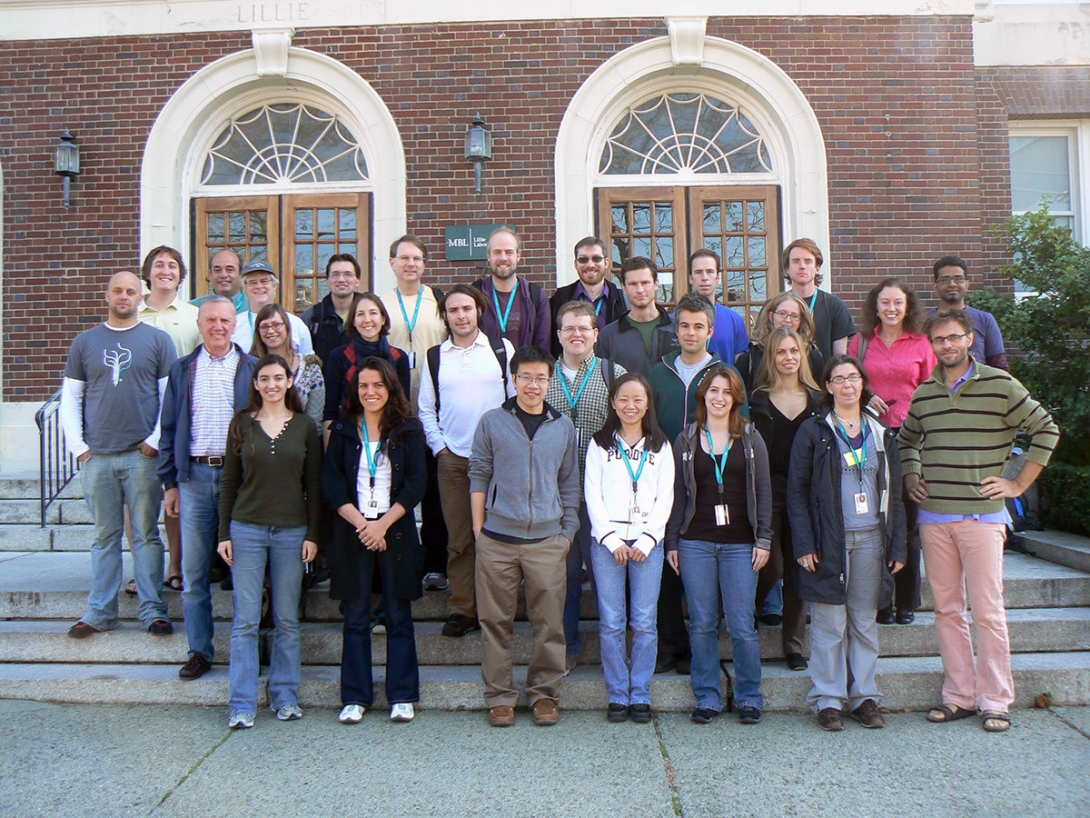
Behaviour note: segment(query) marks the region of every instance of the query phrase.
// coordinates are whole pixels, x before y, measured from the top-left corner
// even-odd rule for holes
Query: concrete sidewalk
[[[410,724],[391,724],[383,711],[369,712],[361,726],[339,726],[334,709],[308,709],[302,721],[281,724],[265,709],[251,731],[228,732],[225,707],[57,705],[0,700],[0,816],[78,818],[126,816],[400,816],[815,816],[962,818],[966,816],[1087,816],[1090,806],[1090,708],[1015,711],[1013,729],[1002,735],[985,734],[977,718],[946,725],[929,725],[921,713],[888,714],[886,730],[867,731],[851,720],[842,734],[823,734],[809,715],[771,712],[758,726],[742,726],[728,713],[709,726],[692,725],[684,713],[660,714],[653,725],[608,724],[601,712],[566,712],[556,728],[535,728],[526,712],[510,730],[490,729],[482,713],[427,711]]]

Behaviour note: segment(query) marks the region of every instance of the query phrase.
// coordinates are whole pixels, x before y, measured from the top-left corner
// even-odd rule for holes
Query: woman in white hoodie
[[[657,608],[663,561],[663,537],[674,499],[674,463],[670,443],[656,421],[649,383],[641,374],[627,373],[617,378],[610,389],[606,422],[589,445],[585,465],[585,498],[592,531],[591,556],[599,609],[601,655],[609,700],[607,719],[622,722],[631,715],[634,722],[645,723],[651,720],[650,686],[657,658]],[[626,659],[626,581],[629,589],[633,638],[630,664]]]

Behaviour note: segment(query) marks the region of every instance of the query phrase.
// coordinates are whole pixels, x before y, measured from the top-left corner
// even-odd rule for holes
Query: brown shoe
[[[877,704],[873,699],[865,699],[861,705],[852,711],[852,716],[858,720],[864,728],[873,729],[884,728],[885,722]]]
[[[201,677],[211,669],[211,662],[200,653],[194,653],[190,657],[186,664],[180,668],[178,674],[180,679],[187,680],[193,680]]]
[[[506,727],[514,725],[515,721],[515,711],[513,706],[500,705],[490,708],[488,715],[490,725],[494,727]]]
[[[556,724],[560,718],[560,713],[556,703],[553,699],[547,698],[543,698],[536,701],[532,706],[534,724],[540,726],[551,726]]]
[[[817,715],[818,724],[824,731],[841,731],[844,727],[843,717],[841,711],[835,708],[829,707],[821,710]]]

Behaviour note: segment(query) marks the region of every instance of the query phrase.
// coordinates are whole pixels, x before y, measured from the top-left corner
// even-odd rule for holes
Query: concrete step
[[[1031,531],[1022,532],[1017,535],[1023,547],[1041,559],[1069,567],[1084,572],[1090,572],[1090,538],[1059,531],[1046,530],[1037,532]]]
[[[32,662],[132,664],[169,664],[178,667],[187,660],[189,648],[182,621],[174,621],[175,632],[168,636],[153,636],[147,633],[140,622],[125,622],[119,628],[80,640],[69,638],[66,633],[75,620],[0,621],[0,662]],[[230,654],[230,625],[224,622],[214,635],[215,663],[229,663]]]
[[[0,499],[37,499],[41,497],[39,472],[19,472],[17,473],[6,473],[0,477]],[[79,499],[83,497],[82,488],[78,474],[74,477],[60,494],[60,498],[71,499]]]
[[[37,522],[4,524],[0,526],[0,552],[56,551],[75,552],[90,552],[95,539],[94,526],[90,524],[90,514],[82,500],[63,502],[57,511],[62,517],[66,514],[81,521],[86,520],[86,524],[81,523],[48,525],[43,530]],[[164,527],[159,525],[160,537],[166,544],[166,535]],[[128,550],[127,540],[124,548]]]
[[[53,526],[58,525],[89,524],[93,522],[90,510],[85,501],[81,499],[57,499],[47,510],[47,525]],[[0,499],[0,525],[24,524],[33,524],[40,525],[40,502],[36,499]]]
[[[226,707],[229,690],[228,669],[219,665],[199,680],[184,682],[177,678],[177,665],[0,664],[0,698],[61,702],[129,704],[187,704]],[[1047,692],[1056,706],[1090,705],[1090,651],[1064,654],[1040,653],[1015,655],[1012,659],[1016,691],[1015,708],[1032,708],[1036,696]],[[879,659],[877,683],[885,698],[883,705],[888,710],[923,710],[939,703],[942,674],[938,657]],[[421,710],[484,710],[483,689],[478,666],[426,666],[421,668]],[[792,673],[783,665],[771,664],[763,668],[762,691],[769,711],[804,711],[806,695],[811,683],[807,673]],[[607,698],[599,667],[588,666],[576,668],[561,684],[560,706],[567,710],[605,710]],[[340,708],[339,666],[304,666],[299,703],[305,708]],[[654,678],[651,691],[655,708],[661,711],[687,711],[695,705],[689,678],[665,673]],[[376,711],[384,709],[384,667],[375,666]],[[514,678],[520,686],[526,677],[526,666],[515,666]],[[266,678],[263,674],[259,702],[267,705]],[[317,715],[332,722],[336,712]],[[733,666],[724,665],[733,676]]]

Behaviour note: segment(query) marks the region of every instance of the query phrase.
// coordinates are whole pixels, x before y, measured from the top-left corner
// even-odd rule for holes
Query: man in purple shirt
[[[540,286],[518,275],[516,271],[521,260],[521,243],[517,233],[512,228],[504,226],[496,229],[488,240],[487,257],[490,274],[473,284],[484,293],[488,308],[482,317],[481,327],[489,336],[506,338],[516,350],[524,345],[535,345],[544,349],[551,349],[552,323],[548,300]]]
[[[945,315],[957,310],[965,310],[972,319],[975,329],[971,353],[976,360],[1009,372],[1002,335],[994,316],[990,313],[967,306],[965,302],[965,296],[969,288],[969,280],[966,262],[960,257],[949,255],[938,259],[933,266],[935,295],[940,299],[939,308],[928,311],[928,316],[937,313]]]
[[[559,357],[562,350],[555,332],[558,328],[557,315],[561,307],[568,302],[578,300],[587,301],[595,307],[599,332],[627,311],[625,299],[619,287],[605,277],[612,263],[606,251],[607,244],[601,239],[591,235],[579,240],[574,249],[577,280],[571,284],[559,288],[550,299],[553,330],[552,351],[554,356]]]

